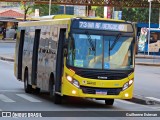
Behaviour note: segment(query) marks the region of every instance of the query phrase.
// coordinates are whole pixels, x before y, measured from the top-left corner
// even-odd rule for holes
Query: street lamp
[[[51,14],[51,0],[49,2],[49,17]]]
[[[149,54],[149,49],[150,37],[150,26],[151,14],[151,2],[154,0],[148,0],[149,4],[149,23],[148,36],[148,56]]]

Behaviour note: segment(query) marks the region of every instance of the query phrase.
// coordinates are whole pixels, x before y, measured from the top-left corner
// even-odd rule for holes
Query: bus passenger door
[[[56,67],[56,73],[55,88],[56,93],[57,92],[61,92],[61,84],[63,72],[63,64],[64,60],[63,51],[64,46],[63,48],[65,41],[65,37],[66,29],[60,29],[59,39],[58,46],[57,54]]]
[[[22,66],[23,52],[24,40],[25,34],[25,30],[21,30],[20,37],[19,47],[18,52],[18,72],[17,76],[18,74],[18,79],[22,80]]]
[[[40,33],[40,29],[36,29],[35,32],[34,44],[33,49],[32,64],[32,74],[31,75],[32,85],[36,85],[37,81],[37,70],[38,56],[38,49],[39,45]]]

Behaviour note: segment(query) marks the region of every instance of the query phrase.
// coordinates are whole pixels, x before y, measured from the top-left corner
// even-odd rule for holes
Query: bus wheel
[[[28,84],[28,77],[27,72],[25,72],[24,79],[24,89],[26,93],[31,93],[32,92],[32,88],[31,85]]]
[[[108,105],[113,105],[114,101],[114,99],[105,99],[105,104]]]
[[[54,93],[54,103],[57,104],[61,104],[62,102],[62,96],[58,95],[59,94]]]
[[[40,94],[40,88],[37,88],[32,91],[36,94]]]

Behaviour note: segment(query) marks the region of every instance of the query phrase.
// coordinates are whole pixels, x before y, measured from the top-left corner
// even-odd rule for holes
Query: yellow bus
[[[93,98],[99,100],[105,100],[105,105],[113,105],[115,99],[131,99],[133,95],[134,72],[135,36],[135,31],[133,26],[131,23],[120,20],[119,21],[96,18],[79,17],[58,15],[51,20],[21,22],[17,25],[19,26],[18,30],[16,46],[16,50],[14,70],[16,76],[19,81],[24,81],[24,88],[26,93],[34,92],[47,91],[53,96],[55,104],[60,104],[64,96],[69,96],[87,98]]]

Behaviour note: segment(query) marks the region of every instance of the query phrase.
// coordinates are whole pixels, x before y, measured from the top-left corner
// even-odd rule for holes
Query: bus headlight
[[[69,82],[73,82],[71,81],[73,80],[71,76],[67,75],[67,77],[66,77]]]
[[[79,81],[76,80],[71,77],[72,76],[67,75],[66,77],[69,82],[78,88],[80,87]]]
[[[123,90],[127,89],[127,88],[133,84],[133,80],[129,80],[131,81],[126,82],[123,87]]]

